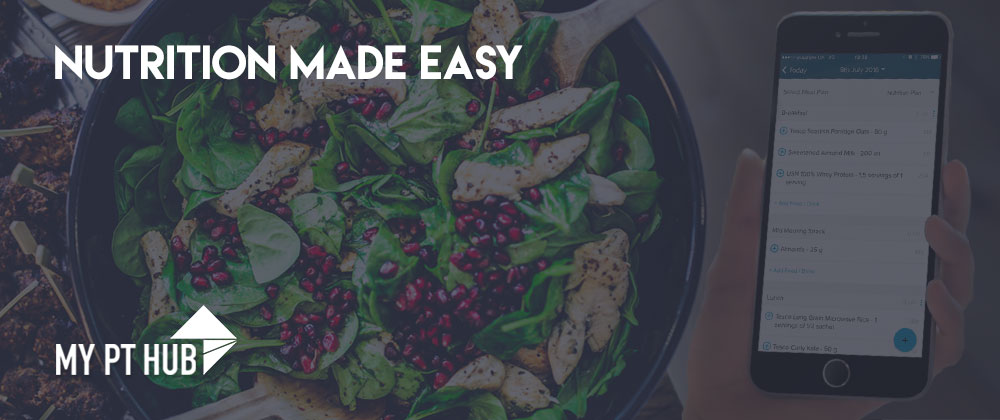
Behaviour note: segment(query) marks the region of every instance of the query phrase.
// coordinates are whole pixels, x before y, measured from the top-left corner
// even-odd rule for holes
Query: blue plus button
[[[917,340],[915,332],[908,328],[901,328],[894,334],[893,342],[896,349],[902,352],[909,352],[915,348]]]

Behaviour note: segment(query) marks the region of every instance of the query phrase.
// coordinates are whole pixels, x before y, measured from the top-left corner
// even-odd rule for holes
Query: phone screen
[[[762,288],[757,349],[762,352],[922,357],[925,314],[924,299],[931,257],[923,226],[933,209],[941,82],[945,57],[929,53],[779,53],[776,113],[764,247]]]

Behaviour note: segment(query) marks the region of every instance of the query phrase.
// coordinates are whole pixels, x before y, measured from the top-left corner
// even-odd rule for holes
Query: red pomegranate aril
[[[241,236],[237,235],[234,236],[230,238],[231,242],[231,243],[234,247],[238,247],[242,246],[242,240]]]
[[[304,374],[310,374],[316,371],[317,367],[315,360],[307,355],[302,355],[299,360],[302,366],[302,370]]]
[[[254,99],[247,99],[243,104],[242,108],[243,112],[250,114],[256,112],[258,108],[258,102]]]
[[[332,35],[336,35],[340,33],[343,29],[343,25],[339,23],[336,23],[332,25],[327,29],[328,34]]]
[[[527,287],[522,283],[518,283],[513,286],[512,290],[515,294],[519,295],[523,295],[527,291]]]
[[[351,290],[347,290],[342,293],[342,298],[344,302],[348,302],[351,303],[355,301],[356,297],[355,293]]]
[[[293,334],[292,331],[288,330],[281,330],[279,334],[279,339],[282,341],[287,341],[291,339]]]
[[[519,102],[516,97],[512,96],[513,95],[508,95],[506,99],[506,102],[508,106],[513,106],[518,104]]]
[[[540,190],[534,187],[529,189],[528,189],[526,198],[530,201],[534,203],[538,203],[542,200],[542,196]]]
[[[442,314],[439,318],[438,322],[438,326],[443,329],[451,329],[453,325],[452,323],[452,319],[451,315],[447,314]]]
[[[328,320],[332,319],[336,314],[337,316],[337,310],[335,306],[331,304],[328,304],[325,309],[324,314],[326,319]]]
[[[273,284],[269,284],[271,285],[266,286],[265,291],[269,298],[272,299],[276,299],[279,293],[280,289],[279,285]]]
[[[316,333],[317,333],[315,325],[311,323],[304,325],[302,328],[303,333],[310,338],[315,338]]]
[[[443,360],[441,364],[441,368],[445,371],[450,374],[452,374],[455,372],[456,368],[455,364],[451,361],[446,359],[447,360]],[[442,345],[444,342],[444,338],[442,335]]]
[[[371,242],[380,229],[376,227],[374,227],[366,230],[363,234],[363,239],[368,242]]]
[[[503,137],[504,133],[500,129],[494,128],[488,131],[487,135],[489,140],[497,140]]]
[[[508,238],[513,242],[520,242],[524,240],[524,236],[523,232],[520,228],[516,227],[510,227],[507,232]]]
[[[301,288],[307,292],[312,293],[315,291],[315,285],[311,280],[307,279],[302,279],[299,283],[300,288]]]
[[[234,246],[230,245],[224,245],[221,251],[223,257],[229,260],[235,260],[239,258],[238,252],[236,250]]]
[[[462,312],[467,310],[471,308],[473,302],[473,298],[466,298],[459,302],[455,309],[456,312]]]
[[[290,188],[294,186],[298,183],[298,176],[286,176],[279,181],[278,186],[285,189]]]
[[[220,259],[216,259],[209,262],[206,266],[206,270],[210,273],[215,273],[223,271],[226,269],[226,264],[224,260]]]
[[[410,306],[405,296],[403,295],[399,295],[394,302],[395,309],[399,312],[404,312],[408,310]]]
[[[431,246],[425,246],[420,249],[418,255],[425,265],[432,267],[436,266],[437,260],[437,254]]]
[[[306,127],[302,130],[302,140],[308,142],[312,140],[315,133],[314,128],[310,126]]]
[[[171,239],[171,251],[176,252],[174,253],[186,251],[186,247],[182,239],[178,236],[173,236]]]
[[[203,249],[202,256],[202,262],[207,263],[217,258],[219,253],[217,247],[209,245],[211,246],[207,246]]]
[[[191,283],[195,290],[202,291],[209,289],[211,285],[206,277],[202,275],[196,275],[191,278]]]
[[[463,213],[469,211],[470,207],[468,203],[463,202],[459,202],[455,201],[453,205],[453,209],[458,213]]]
[[[343,323],[344,315],[338,313],[329,319],[328,324],[329,328],[335,330],[339,330]]]
[[[440,344],[442,347],[449,348],[452,343],[453,337],[452,339],[452,334],[448,333],[442,333],[440,337]]]
[[[423,358],[419,355],[414,355],[410,360],[411,363],[420,370],[427,370],[428,367],[426,363]]]
[[[447,305],[450,297],[448,293],[442,288],[440,288],[434,291],[435,304],[436,303],[439,305]]]
[[[328,255],[325,250],[321,246],[317,245],[311,245],[306,250],[307,256],[312,259],[324,258]]]
[[[528,145],[531,150],[532,150],[533,154],[537,154],[540,146],[540,142],[537,138],[533,138],[528,140]]]
[[[477,328],[482,328],[483,324],[483,321],[481,316],[478,312],[474,311],[469,311],[466,315],[466,319],[472,327]]]
[[[475,247],[470,247],[465,251],[465,255],[471,259],[475,260],[479,260],[483,258],[483,256],[482,251]]]
[[[496,245],[501,247],[506,245],[508,242],[508,238],[506,234],[502,232],[495,233]]]
[[[398,272],[399,266],[398,264],[392,261],[387,261],[379,268],[379,275],[384,278],[390,278],[395,277]]]
[[[405,254],[410,256],[415,255],[420,251],[421,247],[419,243],[415,242],[410,242],[403,245],[402,249]]]
[[[224,286],[228,285],[232,283],[233,279],[231,274],[223,271],[224,272],[216,272],[211,274],[211,278],[213,282],[220,286]]]
[[[483,219],[479,218],[481,219],[475,219],[474,224],[475,227],[477,231],[482,233],[487,231],[488,226],[487,222]]]
[[[201,261],[196,261],[193,263],[191,263],[189,269],[192,274],[202,274],[206,273],[206,270],[205,263]]]
[[[319,271],[314,267],[308,267],[305,271],[305,276],[310,279],[315,279],[319,276]]]
[[[391,114],[394,108],[391,102],[384,102],[379,108],[375,116],[376,119],[382,121],[386,120]]]
[[[472,100],[467,103],[466,108],[467,115],[471,116],[475,116],[480,112],[481,108],[481,103],[477,100]]]
[[[627,147],[622,143],[618,143],[613,150],[613,154],[615,162],[622,162],[627,154]]]
[[[493,254],[493,260],[496,264],[503,265],[507,265],[511,263],[511,259],[506,253],[499,251],[495,251]]]
[[[501,226],[505,227],[509,227],[513,225],[514,221],[510,215],[506,213],[501,213],[496,216],[496,220]]]
[[[370,101],[364,105],[361,112],[364,117],[369,118],[374,117],[376,110],[376,105],[374,101]]]
[[[216,219],[212,218],[207,218],[201,222],[201,226],[203,230],[208,231],[209,231],[216,226],[218,222]]]
[[[519,212],[515,205],[509,201],[505,201],[499,204],[499,208],[505,215],[510,216],[516,216]]]
[[[650,222],[651,218],[651,217],[649,213],[641,213],[636,219],[636,223],[640,226],[644,226]]]
[[[302,325],[309,323],[309,318],[306,314],[302,313],[297,313],[292,317],[292,321],[297,324]]]
[[[536,268],[536,270],[540,272],[546,270],[550,265],[548,260],[544,259],[540,259],[535,262]]]
[[[543,90],[539,88],[536,88],[529,92],[527,98],[529,101],[533,101],[538,99],[544,96],[546,94]]]
[[[410,357],[414,355],[416,351],[416,348],[411,344],[405,344],[402,350],[402,356],[405,357]]]
[[[459,270],[465,272],[472,272],[476,265],[471,262],[466,262],[459,266],[458,265]]]
[[[288,220],[293,216],[293,212],[289,206],[284,204],[280,204],[274,208],[274,214],[283,219]]]
[[[495,195],[489,195],[482,201],[483,205],[487,207],[495,207],[499,205],[501,201],[501,198]]]
[[[330,275],[334,273],[337,268],[336,258],[332,256],[328,255],[329,256],[325,257],[321,266],[321,270],[324,275]]]
[[[192,260],[190,253],[186,251],[174,253],[174,258],[175,268],[178,272],[183,273],[188,271]]]
[[[301,333],[296,333],[298,334],[293,335],[291,343],[290,343],[292,347],[296,349],[301,347],[303,343],[303,339]]]
[[[262,318],[267,321],[271,321],[273,318],[273,312],[269,306],[265,305],[261,305],[259,311]]]
[[[239,98],[235,97],[231,97],[227,98],[227,103],[230,109],[235,112],[240,112],[242,108],[241,102]]]
[[[325,293],[321,290],[315,290],[317,291],[313,293],[313,300],[320,302],[324,301],[325,295]]]
[[[339,341],[336,335],[332,332],[328,332],[321,338],[321,345],[323,349],[327,352],[335,352],[339,347]]]

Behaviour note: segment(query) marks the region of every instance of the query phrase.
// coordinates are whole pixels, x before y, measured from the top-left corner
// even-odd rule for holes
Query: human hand
[[[695,328],[688,366],[689,397],[685,405],[684,418],[689,420],[740,419],[859,419],[889,401],[874,399],[826,399],[771,396],[760,391],[751,382],[749,364],[752,335],[751,319],[754,315],[765,164],[753,151],[745,150],[739,158],[726,211],[722,237],[717,255],[706,277],[705,296]],[[957,160],[942,167],[942,188],[941,215],[929,217],[925,225],[925,236],[939,259],[937,278],[928,284],[926,301],[936,324],[934,335],[933,374],[960,361],[964,344],[964,309],[972,299],[973,257],[965,232],[968,224],[971,195],[966,168]]]

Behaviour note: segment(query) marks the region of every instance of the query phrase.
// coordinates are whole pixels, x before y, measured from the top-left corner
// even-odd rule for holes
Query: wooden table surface
[[[24,3],[31,7],[42,17],[44,21],[63,42],[66,46],[83,45],[89,45],[100,46],[118,43],[129,27],[102,27],[80,23],[48,10],[34,0],[24,0]],[[682,406],[668,377],[665,374],[648,402],[635,417],[639,420],[672,420],[681,418]]]

